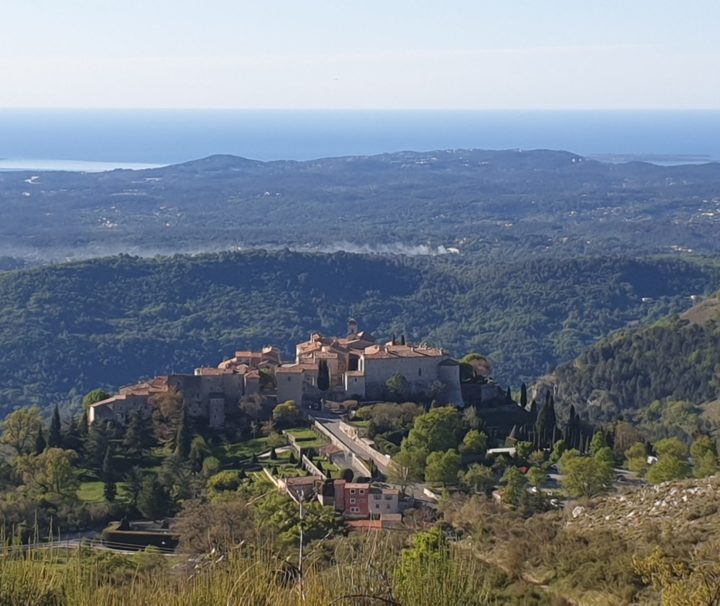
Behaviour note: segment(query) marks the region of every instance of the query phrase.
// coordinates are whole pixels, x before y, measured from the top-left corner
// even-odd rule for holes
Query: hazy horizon
[[[609,1],[596,5],[559,0],[550,5],[514,0],[504,3],[456,0],[448,5],[400,0],[390,4],[374,0],[360,4],[322,0],[311,3],[271,0],[262,4],[213,0],[202,4],[180,0],[127,0],[121,4],[79,0],[68,3],[30,0],[6,3],[0,25],[0,108],[77,108],[388,109],[596,109],[720,109],[720,43],[715,30],[720,17],[720,5],[710,0],[681,4],[668,0]]]

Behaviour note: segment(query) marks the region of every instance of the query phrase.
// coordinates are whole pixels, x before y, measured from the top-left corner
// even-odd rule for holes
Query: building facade
[[[351,319],[346,337],[325,337],[316,331],[307,341],[297,344],[295,362],[283,365],[280,351],[273,347],[264,347],[260,352],[240,351],[214,368],[198,368],[191,374],[173,374],[121,389],[118,394],[91,406],[88,413],[89,422],[108,421],[124,426],[135,412],[150,416],[155,402],[164,394],[173,391],[180,392],[190,417],[206,419],[210,428],[222,430],[227,415],[238,407],[241,399],[248,396],[260,396],[280,402],[294,400],[300,405],[304,402],[318,402],[323,399],[334,400],[380,400],[388,396],[388,381],[400,376],[405,398],[433,395],[445,402],[463,406],[458,364],[441,349],[424,345],[411,345],[393,340],[381,345],[367,332],[359,331],[357,323]]]

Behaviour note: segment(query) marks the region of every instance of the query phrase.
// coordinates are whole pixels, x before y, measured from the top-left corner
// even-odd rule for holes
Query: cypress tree
[[[530,407],[530,412],[533,424],[536,421],[537,417],[537,403],[535,399],[534,398],[531,402]]]
[[[539,411],[535,425],[536,438],[535,449],[542,449],[546,443],[546,433],[548,425],[547,421],[548,413],[548,405],[546,404]]]
[[[89,424],[87,408],[83,413],[80,424],[79,423],[78,429],[82,440],[87,436],[89,429]]]
[[[74,450],[80,454],[82,454],[84,450],[84,439],[87,433],[87,426],[83,433],[81,425],[83,420],[73,416],[69,423],[63,439],[63,448]]]
[[[105,452],[102,465],[102,477],[105,482],[107,482],[113,479],[114,473],[112,462],[112,449],[110,445],[108,445]]]
[[[56,403],[52,416],[47,443],[50,448],[61,448],[62,446],[61,422],[60,418],[58,405]]]
[[[327,391],[330,386],[329,366],[325,360],[320,360],[318,370],[317,386],[319,390],[323,391]]]
[[[512,402],[511,388],[508,385],[506,392],[506,399],[508,402]]]
[[[406,341],[405,336],[403,333],[400,337],[400,345],[404,346],[406,345]]]
[[[44,437],[42,428],[40,428],[37,435],[35,445],[35,454],[41,454],[45,450],[47,445],[46,441]]]
[[[527,405],[527,388],[525,383],[524,382],[521,384],[520,395],[520,406],[524,409],[526,409]]]
[[[556,440],[557,434],[557,419],[554,404],[554,398],[551,394],[548,399],[548,411],[546,420],[547,430],[549,435],[550,445],[554,444]]]
[[[184,460],[186,460],[189,454],[191,448],[192,438],[187,416],[187,408],[183,403],[177,429],[175,443],[175,454]]]
[[[104,484],[103,489],[104,498],[109,502],[113,502],[117,493],[117,487],[114,478],[114,471],[112,463],[112,449],[110,445],[108,445],[105,452],[102,467],[102,476]]]
[[[114,502],[115,498],[117,494],[117,486],[115,482],[112,481],[104,483],[103,491],[104,499],[110,503]]]

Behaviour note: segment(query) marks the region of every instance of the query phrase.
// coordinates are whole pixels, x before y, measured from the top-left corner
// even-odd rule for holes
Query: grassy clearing
[[[233,444],[229,444],[225,446],[225,456],[228,460],[237,462],[251,458],[253,455],[258,456],[272,448],[269,444],[269,438],[265,437],[258,437],[246,441]]]
[[[294,428],[286,430],[286,432],[294,437],[299,447],[304,449],[309,448],[320,448],[328,444],[328,440],[324,437],[319,435],[311,429],[307,428]]]
[[[77,495],[80,501],[87,503],[98,503],[104,501],[103,490],[104,483],[100,481],[89,481],[87,482],[82,482],[77,491]]]
[[[80,501],[86,503],[100,503],[104,502],[104,483],[101,481],[87,481],[81,483],[76,493]],[[118,493],[120,493],[124,485],[123,481],[116,484]]]

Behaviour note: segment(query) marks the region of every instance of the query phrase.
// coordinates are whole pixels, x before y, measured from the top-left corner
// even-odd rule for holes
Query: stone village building
[[[380,345],[371,334],[358,330],[357,322],[350,320],[347,337],[326,337],[314,332],[308,341],[297,344],[295,363],[283,364],[280,351],[273,347],[265,347],[259,352],[241,351],[215,368],[197,368],[193,374],[173,374],[121,389],[118,394],[92,405],[88,412],[89,423],[106,419],[124,426],[135,412],[150,416],[152,409],[152,399],[172,390],[181,391],[190,416],[207,420],[209,427],[220,430],[224,425],[227,414],[236,408],[243,397],[260,394],[280,402],[294,400],[299,404],[329,400],[355,399],[360,401],[377,400],[385,398],[388,380],[397,374],[405,378],[409,397],[434,393],[444,401],[463,406],[458,363],[441,349],[423,345],[398,344],[393,341]],[[328,365],[330,388],[322,392],[317,385],[321,360]],[[274,379],[274,387],[263,387],[261,374]]]

